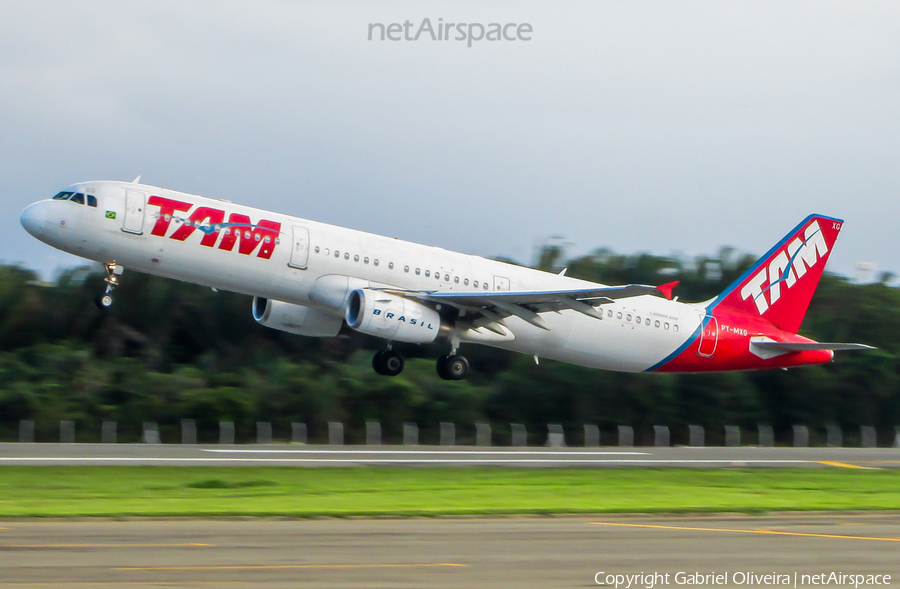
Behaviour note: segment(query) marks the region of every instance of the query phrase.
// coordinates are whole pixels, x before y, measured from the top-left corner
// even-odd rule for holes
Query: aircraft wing
[[[510,316],[516,316],[537,327],[549,330],[539,313],[570,309],[598,319],[603,315],[594,307],[620,299],[644,295],[665,296],[670,299],[672,285],[654,286],[634,284],[619,286],[578,289],[534,291],[464,291],[412,291],[384,289],[397,295],[455,307],[461,311],[461,316],[468,317],[471,328],[484,327],[494,332],[502,334],[495,324],[504,325],[503,319]]]

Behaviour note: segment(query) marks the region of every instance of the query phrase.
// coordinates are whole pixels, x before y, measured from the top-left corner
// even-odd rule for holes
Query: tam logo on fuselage
[[[768,266],[763,266],[743,287],[740,292],[742,299],[752,298],[761,316],[782,297],[782,288],[789,289],[811,268],[828,253],[828,246],[817,221],[813,221],[804,231],[804,238],[796,237],[780,252],[770,259]]]
[[[279,240],[281,224],[275,221],[261,220],[255,224],[251,223],[249,216],[238,213],[231,213],[225,222],[225,211],[205,206],[195,206],[189,203],[151,195],[147,204],[160,207],[156,222],[151,232],[152,235],[183,241],[198,230],[204,234],[200,242],[201,246],[212,247],[231,252],[237,242],[239,254],[249,255],[259,248],[257,258],[270,259]],[[171,234],[167,235],[173,223],[178,227]],[[191,212],[186,218],[176,214]]]

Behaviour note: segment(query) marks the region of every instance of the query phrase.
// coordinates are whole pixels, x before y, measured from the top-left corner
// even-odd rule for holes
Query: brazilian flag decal
[[[114,211],[106,211],[106,215],[105,213],[106,218],[111,219],[116,219],[116,212]]]

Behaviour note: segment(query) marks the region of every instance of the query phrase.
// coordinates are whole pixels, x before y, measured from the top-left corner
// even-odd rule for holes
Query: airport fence
[[[675,445],[736,447],[744,445],[766,447],[782,446],[805,447],[813,446],[840,447],[900,447],[900,425],[890,431],[878,430],[873,426],[861,426],[851,430],[832,425],[813,427],[799,424],[781,432],[766,423],[751,429],[730,425],[709,428],[695,424],[674,431],[665,425],[654,425],[652,430],[642,431],[626,425],[619,425],[615,429],[603,428],[596,424],[584,424],[579,428],[550,423],[538,431],[530,431],[521,423],[497,424],[483,422],[464,424],[445,422],[421,429],[419,424],[404,422],[400,431],[385,430],[378,421],[366,421],[363,428],[346,426],[343,422],[333,421],[322,424],[290,423],[288,427],[275,427],[272,422],[256,422],[254,429],[238,428],[231,421],[219,421],[216,428],[200,428],[195,420],[183,419],[177,424],[160,425],[154,422],[144,422],[140,431],[120,431],[115,421],[103,421],[91,427],[80,428],[78,423],[68,420],[53,424],[38,424],[32,420],[20,420],[17,442],[23,443],[71,443],[222,444],[283,444],[374,445],[391,444],[396,445],[550,447],[651,446],[662,447]]]

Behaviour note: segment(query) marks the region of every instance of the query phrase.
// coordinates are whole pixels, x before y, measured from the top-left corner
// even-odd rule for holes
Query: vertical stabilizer
[[[844,221],[820,215],[811,215],[805,219],[712,302],[709,309],[721,306],[726,306],[751,314],[760,315],[781,329],[794,333],[798,331]]]

